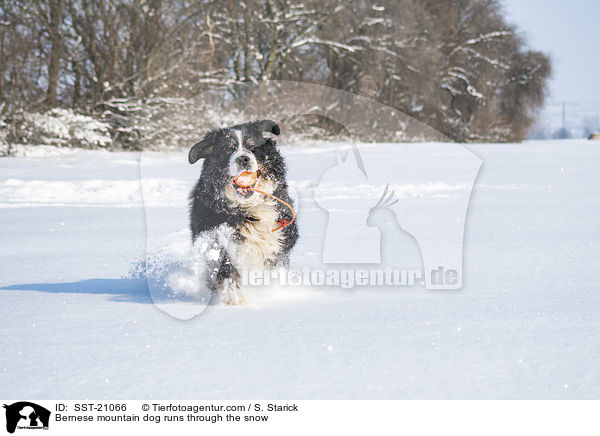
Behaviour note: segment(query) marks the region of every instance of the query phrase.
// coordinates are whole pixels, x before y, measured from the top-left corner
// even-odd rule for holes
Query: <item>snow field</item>
[[[188,236],[186,197],[200,170],[185,163],[185,152],[123,153],[78,150],[47,152],[42,155],[0,159],[0,266],[0,346],[0,396],[7,399],[76,398],[534,398],[554,399],[597,398],[600,394],[600,301],[598,297],[600,245],[600,147],[585,140],[470,145],[468,149],[483,161],[470,201],[464,237],[462,290],[426,290],[422,287],[361,287],[348,290],[319,287],[248,289],[248,305],[231,307],[189,298],[196,279]],[[325,170],[335,164],[338,155],[353,149],[347,144],[322,144],[307,148],[285,148],[291,185],[299,196],[298,218],[301,238],[292,258],[292,268],[326,268],[321,261],[328,216],[312,196]],[[403,217],[384,209],[372,217],[373,230],[381,232],[381,264],[423,267],[416,239],[400,228]],[[466,189],[448,178],[455,168],[450,160],[432,156],[445,163],[438,182],[397,183],[396,190],[399,199],[447,198]],[[380,167],[367,173],[418,168],[406,148],[393,144],[363,144],[359,150],[368,162],[382,162]],[[327,185],[324,193],[343,210],[350,211],[359,196],[380,197],[380,190],[347,191],[341,182],[339,188]],[[179,297],[154,301],[152,291],[165,284]],[[156,263],[148,284],[138,273],[143,258]],[[195,314],[200,307],[202,313],[186,321],[168,314]]]

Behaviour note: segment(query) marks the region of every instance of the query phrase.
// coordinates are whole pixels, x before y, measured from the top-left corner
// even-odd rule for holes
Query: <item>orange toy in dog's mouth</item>
[[[245,197],[250,197],[253,193],[252,189],[256,183],[258,178],[257,172],[244,171],[234,178],[232,182],[235,186],[238,193]]]
[[[256,171],[254,172],[244,171],[237,176],[233,180],[236,185],[240,187],[247,188],[252,186],[256,183],[258,175]]]

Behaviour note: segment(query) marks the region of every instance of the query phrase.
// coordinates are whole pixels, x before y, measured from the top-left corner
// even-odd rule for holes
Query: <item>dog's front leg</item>
[[[224,280],[223,287],[221,295],[222,299],[225,304],[234,305],[241,305],[246,303],[246,300],[242,292],[237,279],[235,278],[229,278]]]
[[[229,260],[224,250],[222,250],[218,258],[209,259],[207,263],[207,281],[209,286],[212,291],[217,293],[219,297],[225,304],[236,305],[245,303],[245,299],[241,291],[239,283],[239,274]]]
[[[217,281],[219,284],[218,288],[222,301],[227,304],[236,305],[245,304],[246,301],[240,287],[239,280],[239,274],[226,255],[223,253],[221,265],[217,277]]]

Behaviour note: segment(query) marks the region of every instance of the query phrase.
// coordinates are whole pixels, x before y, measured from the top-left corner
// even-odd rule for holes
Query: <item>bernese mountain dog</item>
[[[277,147],[276,141],[270,137],[264,137],[265,132],[279,136],[280,128],[273,120],[262,120],[214,130],[210,132],[190,149],[188,157],[191,165],[204,158],[200,177],[190,196],[191,205],[190,222],[193,242],[203,239],[205,247],[210,247],[204,253],[207,283],[213,291],[218,293],[224,302],[230,304],[244,304],[244,297],[240,288],[242,271],[256,269],[264,271],[288,265],[290,252],[297,240],[298,234],[292,201],[289,197],[285,162]]]

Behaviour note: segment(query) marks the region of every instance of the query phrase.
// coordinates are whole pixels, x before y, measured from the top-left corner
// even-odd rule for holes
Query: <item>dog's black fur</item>
[[[210,236],[218,228],[225,226],[231,230],[231,235],[226,244],[213,237],[213,244],[220,250],[219,261],[208,259],[208,273],[209,283],[214,290],[220,290],[227,278],[239,287],[239,275],[237,269],[246,267],[235,260],[225,245],[232,243],[243,250],[246,238],[240,232],[243,227],[262,218],[251,215],[251,209],[244,204],[248,202],[266,204],[267,198],[259,193],[239,190],[231,181],[238,172],[258,170],[258,183],[268,183],[273,189],[272,194],[293,206],[289,197],[285,163],[279,151],[275,140],[263,137],[263,133],[268,132],[277,135],[281,132],[278,126],[274,121],[262,120],[211,131],[198,143],[193,146],[189,153],[189,163],[194,163],[204,157],[200,178],[190,196],[191,206],[190,223],[193,241],[202,235]],[[264,268],[287,264],[290,252],[299,236],[295,220],[291,225],[278,230],[281,248],[264,259]],[[281,203],[271,201],[279,220],[284,219],[291,222],[291,212]],[[231,201],[232,192],[239,196],[239,201]],[[272,232],[271,228],[262,231]]]

